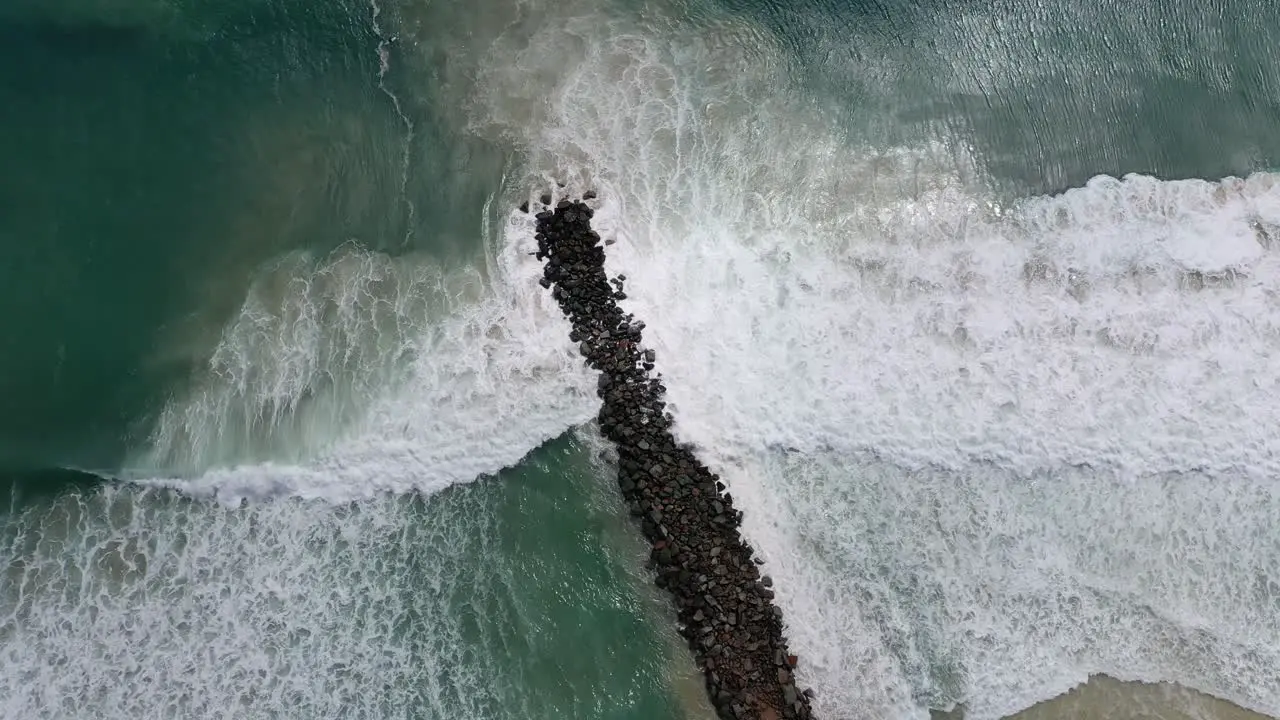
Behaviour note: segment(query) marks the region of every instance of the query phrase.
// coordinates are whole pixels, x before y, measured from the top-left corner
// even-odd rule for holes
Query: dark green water
[[[4,25],[3,102],[8,109],[0,152],[8,169],[4,179],[3,274],[6,349],[0,374],[4,379],[3,463],[18,466],[69,464],[108,468],[119,461],[129,430],[191,371],[190,358],[165,358],[161,346],[166,334],[189,322],[221,323],[230,309],[204,306],[211,282],[227,289],[221,303],[236,302],[252,266],[297,245],[335,246],[349,233],[376,235],[387,207],[363,214],[316,198],[324,192],[304,181],[308,168],[322,179],[344,163],[315,154],[320,142],[292,148],[280,141],[301,133],[356,146],[353,159],[382,152],[368,133],[341,127],[331,110],[346,106],[371,125],[392,125],[367,81],[372,60],[356,51],[369,34],[345,9],[316,12],[296,4],[241,3],[241,8],[162,18],[127,11],[92,13],[86,8],[19,12]],[[304,211],[291,223],[280,213],[295,202]]]

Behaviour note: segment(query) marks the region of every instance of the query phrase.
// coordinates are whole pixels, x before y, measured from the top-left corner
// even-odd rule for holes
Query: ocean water
[[[532,219],[514,208],[549,187],[559,196],[595,189],[610,271],[628,275],[626,309],[645,320],[680,435],[724,478],[746,515],[744,530],[775,578],[801,680],[824,718],[1280,717],[1280,295],[1280,8],[1260,0],[1177,2],[618,0],[322,0],[41,0],[0,7],[0,398],[0,548],[0,717],[709,718],[700,681],[643,566],[645,552],[612,491],[610,452],[594,430],[595,390],[532,258]]]

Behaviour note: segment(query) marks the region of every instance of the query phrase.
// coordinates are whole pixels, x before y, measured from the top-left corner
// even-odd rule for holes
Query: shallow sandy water
[[[1106,676],[1098,675],[1063,695],[1037,704],[1010,717],[1010,720],[1268,720],[1268,716],[1248,710],[1229,702],[1177,685],[1165,683],[1153,684],[1120,681]]]

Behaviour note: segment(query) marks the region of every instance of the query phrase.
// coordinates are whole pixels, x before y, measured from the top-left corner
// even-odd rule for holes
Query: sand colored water
[[[1245,709],[1235,704],[1176,684],[1164,683],[1153,684],[1121,681],[1102,675],[1095,675],[1087,682],[1058,697],[1044,701],[1010,717],[1009,720],[1268,720],[1268,716]]]

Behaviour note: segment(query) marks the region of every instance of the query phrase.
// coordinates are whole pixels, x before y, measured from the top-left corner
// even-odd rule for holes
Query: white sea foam
[[[590,463],[582,444],[559,445],[534,456],[525,486],[491,483],[433,497],[386,495],[342,505],[284,497],[231,509],[163,489],[116,485],[26,503],[0,523],[0,546],[6,549],[0,594],[0,718],[456,718],[486,720],[540,718],[659,717],[669,704],[661,681],[672,671],[644,621],[651,609],[633,595],[615,563],[640,548],[606,548],[616,499],[590,478]],[[598,535],[603,542],[581,547],[582,536]],[[554,472],[536,470],[555,458]]]
[[[537,284],[541,268],[526,255],[532,218],[520,214],[503,227],[501,247],[489,260],[490,277],[468,268],[446,274],[416,257],[392,259],[366,251],[347,248],[319,263],[295,257],[264,273],[220,342],[203,377],[192,392],[171,404],[160,419],[149,451],[134,461],[133,476],[154,478],[156,470],[186,471],[181,477],[142,480],[181,487],[185,492],[216,495],[223,502],[287,495],[343,500],[388,491],[432,491],[510,466],[535,446],[588,419],[593,411],[594,384],[567,339],[568,326],[551,299]]]
[[[90,497],[66,496],[49,509],[10,519],[2,537],[22,558],[8,566],[0,602],[0,715],[10,718],[335,717],[494,717],[490,710],[501,702],[507,678],[480,652],[463,665],[444,661],[472,643],[501,642],[500,638],[473,636],[458,598],[470,597],[476,606],[497,607],[508,601],[504,568],[482,560],[494,556],[486,540],[495,521],[481,502],[466,502],[425,514],[407,499],[384,498],[348,508],[308,508],[302,501],[279,501],[237,511],[184,500],[162,491],[107,486]],[[501,634],[495,623],[481,632]]]

